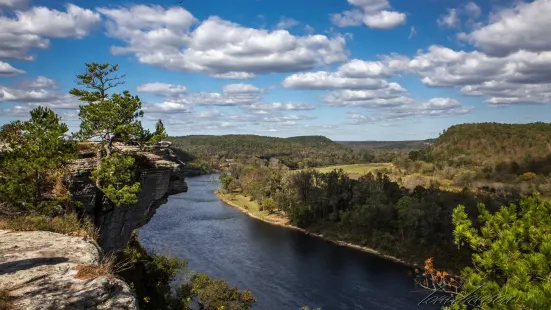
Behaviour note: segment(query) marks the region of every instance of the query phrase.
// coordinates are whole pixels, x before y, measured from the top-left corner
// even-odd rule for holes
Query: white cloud
[[[406,22],[406,15],[403,13],[392,11],[388,11],[384,10],[376,14],[371,15],[369,14],[364,16],[363,20],[366,25],[371,28],[390,29],[395,27]]]
[[[249,78],[253,74],[262,74],[278,72],[291,72],[309,69],[346,60],[347,56],[344,37],[339,36],[332,38],[322,35],[295,36],[284,30],[271,31],[245,27],[214,16],[202,21],[194,30],[190,28],[195,20],[190,13],[179,7],[165,9],[157,6],[150,7],[151,14],[141,18],[137,17],[137,7],[145,11],[147,6],[135,6],[128,8],[111,9],[103,8],[98,10],[108,18],[108,35],[122,40],[128,45],[123,47],[113,47],[112,52],[116,54],[134,54],[139,62],[169,69],[190,72],[207,73],[219,78]],[[174,20],[181,20],[178,24],[166,16],[174,16]]]
[[[349,118],[353,120],[358,124],[369,122],[391,121],[395,121],[413,118],[426,117],[441,117],[466,114],[471,112],[474,108],[470,107],[463,107],[457,100],[450,98],[433,98],[426,102],[413,101],[402,104],[389,107],[374,106],[369,110],[373,112],[368,115],[356,112],[351,112]]]
[[[4,62],[0,61],[0,77],[9,77],[19,75],[25,73],[25,71],[18,69],[15,68],[9,64]]]
[[[5,109],[2,110],[2,115],[15,116],[20,116],[24,115],[27,116],[31,110],[31,107],[29,106],[20,106],[18,105],[11,108]]]
[[[13,19],[6,16],[0,17],[0,29],[4,32],[15,34],[33,34],[41,36],[60,38],[81,38],[88,34],[89,32],[100,20],[99,14],[88,9],[84,9],[72,4],[68,4],[65,12],[54,10],[44,7],[33,7],[25,11],[16,11]]]
[[[404,13],[388,10],[392,8],[388,0],[348,0],[348,3],[354,7],[354,9],[345,11],[341,13],[331,14],[330,18],[333,24],[339,27],[358,26],[362,24],[362,23],[371,28],[382,29],[391,29],[406,22],[406,16]]]
[[[256,75],[251,73],[245,72],[226,72],[228,73],[215,74],[211,77],[222,79],[251,79],[255,77],[256,77]]]
[[[512,8],[502,9],[491,14],[489,20],[489,24],[482,27],[468,34],[462,33],[459,37],[474,45],[486,53],[493,56],[503,56],[524,50],[534,52],[551,51],[551,36],[547,35],[547,30],[551,28],[551,1],[547,0],[537,0],[532,2],[519,2]]]
[[[17,10],[11,15],[0,15],[0,58],[9,59],[16,59],[33,60],[32,56],[27,55],[28,50],[36,48],[43,49],[49,47],[49,40],[43,37],[60,38],[81,38],[88,34],[100,21],[100,15],[88,9],[81,8],[72,4],[68,4],[66,8],[66,12],[55,10],[44,7],[34,7],[24,10]]]
[[[410,33],[408,37],[408,39],[410,39],[416,35],[417,35],[417,32],[414,26],[411,26]]]
[[[458,28],[460,25],[460,20],[458,14],[457,9],[448,9],[448,13],[444,15],[442,15],[438,18],[437,22],[440,27],[451,28]]]
[[[442,46],[430,46],[427,51],[421,51],[414,57],[410,59],[403,56],[388,56],[386,60],[381,63],[385,64],[393,62],[396,69],[419,76],[424,84],[435,87],[462,87],[462,92],[467,95],[487,97],[487,101],[494,104],[507,103],[548,103],[550,98],[548,92],[551,87],[551,51],[539,52],[519,51],[503,57],[491,56],[479,51],[458,51]]]
[[[288,111],[309,110],[314,110],[315,108],[312,104],[291,102],[285,103],[277,102],[275,103],[256,103],[246,106],[245,108],[259,111],[258,115],[259,114],[268,114],[268,111]]]
[[[155,82],[153,83],[147,83],[138,85],[136,89],[140,92],[150,93],[166,97],[179,97],[187,92],[187,88],[182,85],[171,84],[165,83]]]
[[[377,78],[356,78],[348,77],[338,72],[317,71],[319,72],[315,72],[297,73],[285,78],[282,84],[285,88],[298,89],[324,90],[331,89],[377,89],[382,88],[388,85],[388,82]]]
[[[28,0],[0,0],[0,7],[20,7],[25,6],[28,2]]]
[[[239,94],[256,93],[260,93],[261,91],[260,89],[255,86],[251,84],[246,84],[242,83],[240,84],[230,84],[223,87],[223,92],[227,94]]]
[[[291,18],[283,17],[282,17],[278,23],[275,28],[278,29],[288,29],[298,25],[299,24],[301,24],[296,20]]]
[[[468,2],[465,6],[464,9],[467,14],[468,15],[472,18],[477,18],[482,14],[481,9],[476,3],[472,2]]]

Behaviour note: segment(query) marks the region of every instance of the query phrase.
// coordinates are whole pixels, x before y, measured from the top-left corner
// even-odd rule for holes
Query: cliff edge
[[[149,222],[158,207],[167,202],[168,196],[188,191],[187,185],[185,181],[186,170],[185,165],[170,148],[170,142],[164,142],[141,151],[137,147],[122,145],[114,145],[119,151],[133,156],[136,160],[136,178],[141,184],[141,191],[138,195],[138,203],[116,207],[105,197],[98,200],[95,196],[101,194],[100,190],[96,187],[94,182],[90,179],[91,173],[96,167],[95,146],[79,151],[79,158],[69,165],[70,174],[68,174],[69,188],[73,200],[81,203],[85,213],[98,227],[100,236],[98,242],[101,248],[106,252],[116,252],[122,250],[128,242],[133,231]]]
[[[9,293],[12,309],[138,309],[138,304],[134,295],[126,283],[108,274],[95,275],[89,271],[85,273],[80,271],[85,267],[91,270],[100,270],[101,255],[100,251],[92,241],[81,237],[74,237],[45,231],[15,232],[0,230],[0,290]]]

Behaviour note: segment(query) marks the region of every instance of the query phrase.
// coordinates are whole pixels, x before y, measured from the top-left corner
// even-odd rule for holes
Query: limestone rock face
[[[77,266],[90,265],[97,265],[100,261],[100,250],[93,242],[81,237],[73,237],[55,233],[42,231],[22,232],[11,232],[0,229],[0,289],[7,290],[14,301],[13,309],[138,309],[138,304],[135,296],[125,282],[116,278],[103,276],[81,279],[74,277],[78,274]]]
[[[158,146],[152,147],[145,151],[140,151],[135,147],[120,145],[115,146],[122,152],[132,154],[137,158],[137,179],[141,184],[141,191],[138,197],[138,203],[131,205],[115,206],[105,197],[97,200],[97,196],[102,194],[90,178],[91,173],[96,167],[96,157],[78,158],[70,167],[71,172],[69,190],[74,200],[80,202],[86,213],[94,222],[99,229],[100,236],[99,244],[104,251],[109,252],[122,250],[127,243],[133,231],[147,223],[155,213],[157,208],[167,201],[168,196],[187,191],[187,185],[185,181],[185,165],[174,153],[169,147]]]

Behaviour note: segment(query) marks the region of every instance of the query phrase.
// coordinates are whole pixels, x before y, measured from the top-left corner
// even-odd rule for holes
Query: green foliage
[[[261,205],[264,210],[268,211],[268,213],[273,213],[275,210],[277,206],[276,203],[273,198],[269,197],[263,199]]]
[[[252,296],[249,290],[240,291],[221,279],[211,279],[207,274],[186,274],[191,277],[190,282],[184,282],[174,289],[171,285],[179,273],[186,273],[187,262],[176,258],[147,253],[144,248],[140,246],[134,234],[125,250],[117,258],[119,264],[130,265],[118,274],[129,283],[133,283],[133,287],[140,302],[140,308],[147,310],[160,309],[189,310],[194,300],[198,301],[203,310],[218,310],[222,305],[224,310],[243,310],[250,309],[256,300]]]
[[[61,192],[53,193],[54,186],[61,175],[66,162],[76,157],[75,143],[63,138],[68,130],[67,125],[60,122],[61,118],[48,108],[41,106],[30,111],[31,119],[24,122],[16,121],[3,126],[0,132],[0,139],[8,144],[8,148],[4,153],[4,159],[1,164],[0,183],[0,198],[12,206],[21,210],[38,210],[47,212],[52,200],[63,198]]]
[[[453,234],[454,227],[451,221],[454,206],[460,203],[466,205],[468,214],[474,217],[477,213],[477,204],[481,202],[486,203],[491,210],[496,210],[501,204],[518,201],[518,196],[505,192],[492,193],[463,191],[459,192],[450,192],[432,188],[417,187],[412,191],[402,187],[381,173],[364,175],[357,179],[351,179],[343,170],[336,170],[326,173],[322,173],[316,170],[287,171],[278,167],[256,166],[248,166],[235,163],[232,167],[233,182],[239,182],[242,193],[258,203],[259,207],[286,217],[292,223],[307,230],[340,240],[362,245],[411,261],[422,261],[428,256],[432,256],[440,262],[444,262],[447,268],[456,270],[468,264],[471,253],[469,249],[462,248],[458,250],[454,243]]]
[[[137,194],[140,190],[140,183],[129,184],[132,178],[131,171],[134,162],[133,158],[112,153],[113,145],[115,141],[130,143],[138,142],[141,146],[143,139],[148,139],[149,134],[143,128],[140,120],[143,116],[142,103],[138,96],[131,95],[129,91],[124,91],[120,94],[115,93],[110,95],[107,91],[125,83],[122,79],[124,76],[117,76],[118,65],[91,63],[86,63],[87,70],[82,74],[77,75],[78,82],[84,89],[73,88],[70,93],[88,104],[80,106],[79,115],[81,122],[80,129],[76,136],[82,139],[99,139],[98,160],[98,167],[93,171],[92,176],[96,184],[115,205],[130,204],[137,202]]]
[[[186,285],[183,285],[175,291],[171,286],[178,273],[185,272],[187,266],[187,262],[174,257],[169,257],[147,252],[138,242],[134,234],[123,252],[118,255],[116,263],[127,267],[117,273],[128,283],[133,283],[133,288],[138,298],[140,305],[140,309],[149,310],[165,309],[180,310],[189,310],[190,293],[186,294],[185,292]],[[190,291],[189,287],[186,291]]]
[[[161,119],[159,119],[156,124],[155,127],[155,131],[149,142],[154,144],[159,142],[168,137],[168,136],[165,129],[164,124],[163,124]]]
[[[479,296],[500,296],[512,301],[508,303],[482,303],[482,309],[549,309],[551,305],[551,237],[551,202],[542,200],[536,194],[522,199],[518,205],[503,206],[493,214],[489,212],[484,204],[478,205],[480,228],[476,228],[465,212],[465,207],[461,205],[454,210],[453,217],[455,243],[462,246],[468,245],[475,252],[472,257],[473,267],[466,267],[461,274],[465,281],[461,294],[457,298],[471,294],[475,294]],[[461,309],[460,305],[454,305],[453,309]]]
[[[137,195],[141,189],[140,183],[136,182],[129,184],[133,179],[133,175],[135,159],[130,156],[121,155],[120,153],[113,153],[111,156],[103,158],[99,167],[92,172],[91,179],[101,184],[101,189],[108,198],[117,206],[124,204],[132,204],[137,202]]]
[[[192,281],[192,292],[197,295],[200,304],[204,310],[215,310],[219,309],[230,310],[247,310],[251,308],[256,301],[249,290],[240,291],[237,288],[230,285],[222,279],[212,279],[207,274],[203,273],[195,275]]]
[[[252,135],[225,135],[221,136],[192,135],[180,137],[172,137],[168,139],[173,142],[174,147],[191,155],[194,163],[207,165],[216,170],[228,165],[227,160],[238,160],[242,162],[253,163],[259,160],[268,161],[272,158],[276,158],[283,164],[292,169],[301,169],[307,167],[315,167],[339,164],[352,163],[377,162],[381,161],[390,162],[396,156],[396,152],[377,151],[358,149],[352,149],[322,136],[311,136],[284,138],[268,137]]]
[[[234,182],[234,178],[228,174],[224,173],[222,173],[219,177],[220,182],[222,191],[226,193],[230,192],[232,182]]]
[[[129,91],[125,91],[121,94],[115,94],[109,95],[106,91],[125,83],[121,80],[124,76],[117,77],[118,65],[90,63],[92,64],[86,64],[87,69],[85,73],[77,75],[78,84],[84,86],[84,89],[73,88],[69,93],[79,98],[79,100],[88,103],[79,107],[79,117],[81,121],[81,126],[77,136],[82,139],[98,138],[108,155],[111,151],[112,143],[115,139],[124,142],[129,142],[134,139],[142,130],[141,122],[139,120],[143,115],[141,100],[136,96],[132,96]]]

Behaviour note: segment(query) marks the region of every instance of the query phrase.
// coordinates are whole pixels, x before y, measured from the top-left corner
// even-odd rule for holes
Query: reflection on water
[[[159,209],[149,224],[139,230],[139,240],[145,248],[163,254],[174,254],[189,261],[189,269],[223,278],[233,285],[251,289],[258,301],[254,309],[297,309],[302,306],[321,307],[325,310],[340,309],[430,309],[426,306],[416,306],[427,294],[411,292],[416,289],[405,267],[353,249],[339,246],[294,230],[271,225],[250,217],[220,201],[214,194],[217,186],[208,175],[188,179],[189,192],[169,197],[168,203]]]

